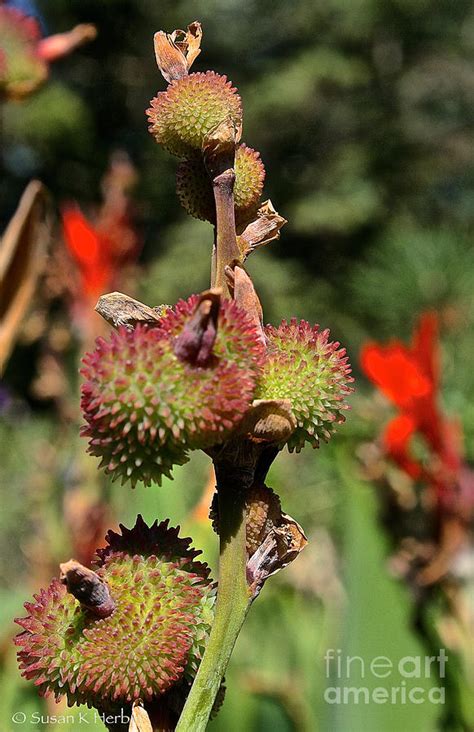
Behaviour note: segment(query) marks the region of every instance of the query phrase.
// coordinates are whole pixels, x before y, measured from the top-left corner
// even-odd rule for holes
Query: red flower
[[[76,302],[86,300],[89,308],[90,301],[97,298],[118,284],[118,280],[123,276],[124,267],[136,260],[139,248],[138,239],[130,223],[129,212],[129,190],[134,185],[136,178],[135,170],[126,155],[119,153],[114,156],[110,169],[103,180],[104,200],[93,226],[84,216],[77,205],[69,205],[64,207],[62,212],[64,237],[67,248],[77,266],[79,276],[78,291],[74,293]]]
[[[368,344],[361,351],[361,366],[366,375],[399,410],[400,414],[389,422],[383,436],[383,445],[388,455],[413,479],[425,479],[434,489],[439,505],[452,504],[453,490],[458,482],[458,474],[462,467],[462,435],[458,424],[449,420],[441,413],[437,404],[437,393],[439,382],[438,347],[438,323],[436,313],[426,313],[421,316],[410,347],[397,340],[386,345]],[[420,435],[425,441],[430,451],[426,466],[411,456],[410,449],[412,437],[416,434]]]
[[[68,206],[63,209],[63,224],[65,241],[69,251],[76,263],[80,272],[82,290],[86,296],[96,297],[105,292],[113,277],[114,272],[113,259],[109,250],[109,243],[106,237],[101,238],[100,233],[89,224],[78,207]]]

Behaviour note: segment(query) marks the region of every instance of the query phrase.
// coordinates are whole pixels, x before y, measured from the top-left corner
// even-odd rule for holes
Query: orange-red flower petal
[[[83,287],[88,294],[99,294],[107,284],[110,276],[101,243],[101,239],[98,233],[88,222],[78,208],[70,207],[63,210],[63,225],[65,241],[70,252],[81,271]]]
[[[376,344],[370,344],[364,347],[361,354],[361,365],[364,372],[386,397],[402,410],[408,410],[413,409],[416,400],[429,396],[432,392],[433,386],[429,379],[423,372],[409,351],[402,343],[396,341],[386,346],[380,346]]]
[[[421,476],[423,471],[422,466],[410,457],[409,450],[410,441],[417,428],[416,421],[410,416],[406,414],[402,414],[390,421],[386,428],[383,438],[383,444],[387,453],[407,474],[416,479]]]
[[[413,336],[412,345],[412,352],[415,359],[424,372],[433,384],[433,388],[437,387],[439,380],[439,369],[438,336],[439,326],[437,314],[433,312],[422,313]]]

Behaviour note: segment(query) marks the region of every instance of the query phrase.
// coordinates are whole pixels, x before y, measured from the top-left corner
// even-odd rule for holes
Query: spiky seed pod
[[[178,358],[174,349],[177,338],[191,320],[199,302],[199,296],[192,296],[189,300],[180,302],[161,319],[159,327],[148,329],[140,325],[131,331],[123,329],[113,333],[109,340],[98,339],[95,351],[86,355],[82,372],[86,381],[83,385],[81,405],[87,423],[82,433],[90,438],[89,452],[101,458],[101,466],[115,478],[128,479],[134,486],[138,480],[160,483],[163,475],[169,475],[172,465],[185,463],[187,449],[202,449],[223,441],[243,416],[252,398],[263,353],[255,329],[248,316],[231,301],[223,301],[218,308],[217,333],[209,362],[204,366],[196,366]]]
[[[191,160],[185,160],[178,165],[176,176],[176,192],[179,200],[183,208],[192,216],[198,219],[215,223],[215,204],[211,181],[202,159],[196,158]]]
[[[265,177],[265,168],[258,152],[242,143],[236,150],[235,163],[236,182],[234,188],[234,197],[235,209],[239,216],[247,215],[252,211],[257,209],[262,193]]]
[[[184,161],[179,164],[177,172],[177,194],[181,204],[189,214],[199,219],[215,223],[215,207],[212,183],[207,172],[203,160],[197,159]],[[249,218],[257,209],[262,193],[265,176],[265,169],[258,152],[242,143],[236,148],[235,163],[235,169],[234,202],[237,221]]]
[[[312,326],[304,320],[298,322],[295,317],[289,324],[284,320],[278,328],[268,326],[265,330],[268,341],[268,351],[262,374],[257,387],[256,398],[267,399],[289,399],[298,425],[287,444],[290,451],[300,451],[306,441],[317,447],[321,438],[327,442],[337,425],[345,421],[344,412],[348,407],[344,400],[353,390],[350,384],[353,380],[345,349],[341,349],[339,343],[329,341],[329,330],[320,331],[318,326]]]
[[[58,698],[66,693],[69,703],[83,703],[100,708],[117,703],[131,704],[139,698],[147,702],[155,702],[176,684],[192,678],[199,663],[213,617],[214,594],[207,565],[195,561],[199,552],[189,548],[190,539],[179,539],[177,529],[169,528],[167,521],[148,527],[140,516],[131,531],[121,527],[122,533],[108,532],[106,548],[99,551],[96,572],[107,583],[116,606],[112,614],[102,620],[85,610],[57,579],[25,605],[29,616],[15,621],[24,629],[15,639],[22,675],[35,683],[41,695],[52,693]]]
[[[32,18],[28,18],[15,8],[1,5],[0,10],[0,95],[4,94],[14,97],[21,97],[31,92],[41,84],[47,76],[47,65],[37,52],[36,48],[40,38],[38,23]]]
[[[212,130],[229,116],[236,127],[240,127],[242,117],[241,100],[231,82],[225,77],[210,71],[203,73],[193,73],[171,82],[166,91],[158,93],[147,112],[150,123],[149,129],[158,143],[174,155],[185,158],[193,158],[202,150],[204,139]]]

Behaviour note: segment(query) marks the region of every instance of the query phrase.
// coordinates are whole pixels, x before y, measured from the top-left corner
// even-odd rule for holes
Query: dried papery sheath
[[[82,371],[85,381],[82,388],[82,410],[87,423],[82,433],[90,439],[89,451],[102,459],[101,464],[113,477],[128,480],[134,485],[138,480],[160,483],[163,475],[170,475],[172,466],[186,461],[188,449],[206,448],[223,441],[241,420],[253,397],[259,366],[263,358],[263,348],[257,337],[254,323],[234,302],[222,301],[216,314],[216,295],[211,292],[179,303],[165,314],[157,327],[147,328],[139,325],[132,331],[121,329],[111,335],[109,340],[98,339],[95,351],[86,355]],[[200,309],[209,303],[209,312],[205,315]]]
[[[239,230],[238,243],[241,253],[243,261],[254,251],[258,248],[279,239],[281,229],[287,222],[274,208],[270,200],[266,200],[257,210],[255,218],[242,224]]]
[[[98,301],[95,308],[96,312],[115,328],[123,326],[131,330],[140,323],[150,326],[158,325],[161,319],[170,306],[162,305],[154,308],[150,307],[131,297],[119,292],[113,292],[101,296]]]
[[[130,723],[128,732],[153,732],[152,725],[148,714],[142,705],[141,700],[133,703]]]
[[[321,439],[327,441],[337,425],[344,421],[344,412],[349,408],[344,399],[354,390],[350,385],[353,381],[345,349],[341,349],[339,343],[329,341],[329,330],[320,331],[318,326],[311,326],[305,321],[292,320],[288,323],[284,320],[279,327],[267,326],[265,332],[268,343],[267,355],[255,397],[262,399],[288,399],[297,422],[297,427],[287,442],[289,449],[299,451],[307,441],[314,447],[318,446]]]
[[[172,34],[168,34],[162,31],[157,32],[154,37],[154,45],[157,64],[163,76],[168,83],[179,79],[187,75],[192,64],[200,53],[200,47],[202,35],[202,31],[200,23],[196,21],[187,27],[187,31],[175,30]]]
[[[254,597],[259,593],[265,581],[271,576],[285,567],[295,559],[308,543],[302,528],[293,518],[282,512],[279,496],[269,487],[263,483],[255,483],[246,492],[245,500],[246,516],[247,581]],[[211,504],[210,516],[214,530],[219,534],[219,522],[217,493]]]
[[[249,556],[247,564],[247,577],[248,583],[254,597],[259,593],[263,585],[268,578],[285,567],[295,559],[308,543],[302,527],[291,517],[282,512],[279,499],[267,485],[253,485],[246,500],[247,508],[247,551]]]
[[[53,693],[58,698],[66,693],[69,703],[83,703],[101,708],[116,703],[131,704],[139,699],[154,702],[181,680],[191,679],[199,663],[213,616],[214,594],[206,565],[196,561],[197,551],[189,548],[190,540],[179,538],[177,529],[169,528],[167,522],[156,523],[149,528],[140,517],[132,530],[123,528],[120,534],[109,532],[106,547],[100,551],[95,570],[99,578],[108,585],[116,606],[114,612],[105,618],[98,618],[83,608],[58,580],[53,580],[49,587],[36,595],[34,601],[24,604],[29,615],[16,621],[24,630],[15,639],[22,674],[35,683],[41,694]]]

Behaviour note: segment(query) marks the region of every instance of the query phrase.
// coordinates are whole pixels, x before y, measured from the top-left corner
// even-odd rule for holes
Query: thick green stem
[[[248,611],[251,601],[246,579],[246,540],[244,487],[227,483],[218,487],[220,548],[218,593],[215,616],[208,643],[200,666],[175,732],[200,732],[206,729],[207,723],[237,638]]]
[[[201,732],[205,730],[236,641],[252,600],[246,578],[246,526],[245,491],[253,481],[255,466],[249,454],[250,463],[245,467],[237,467],[237,458],[227,462],[215,462],[218,491],[218,503],[220,548],[218,593],[214,621],[204,655],[176,728],[176,732]],[[224,297],[231,297],[224,269],[239,258],[236,233],[233,190],[235,181],[235,172],[232,166],[235,149],[235,131],[231,129],[229,150],[225,145],[219,156],[210,157],[207,162],[211,173],[216,209],[216,227],[211,272],[211,287],[221,287]]]

